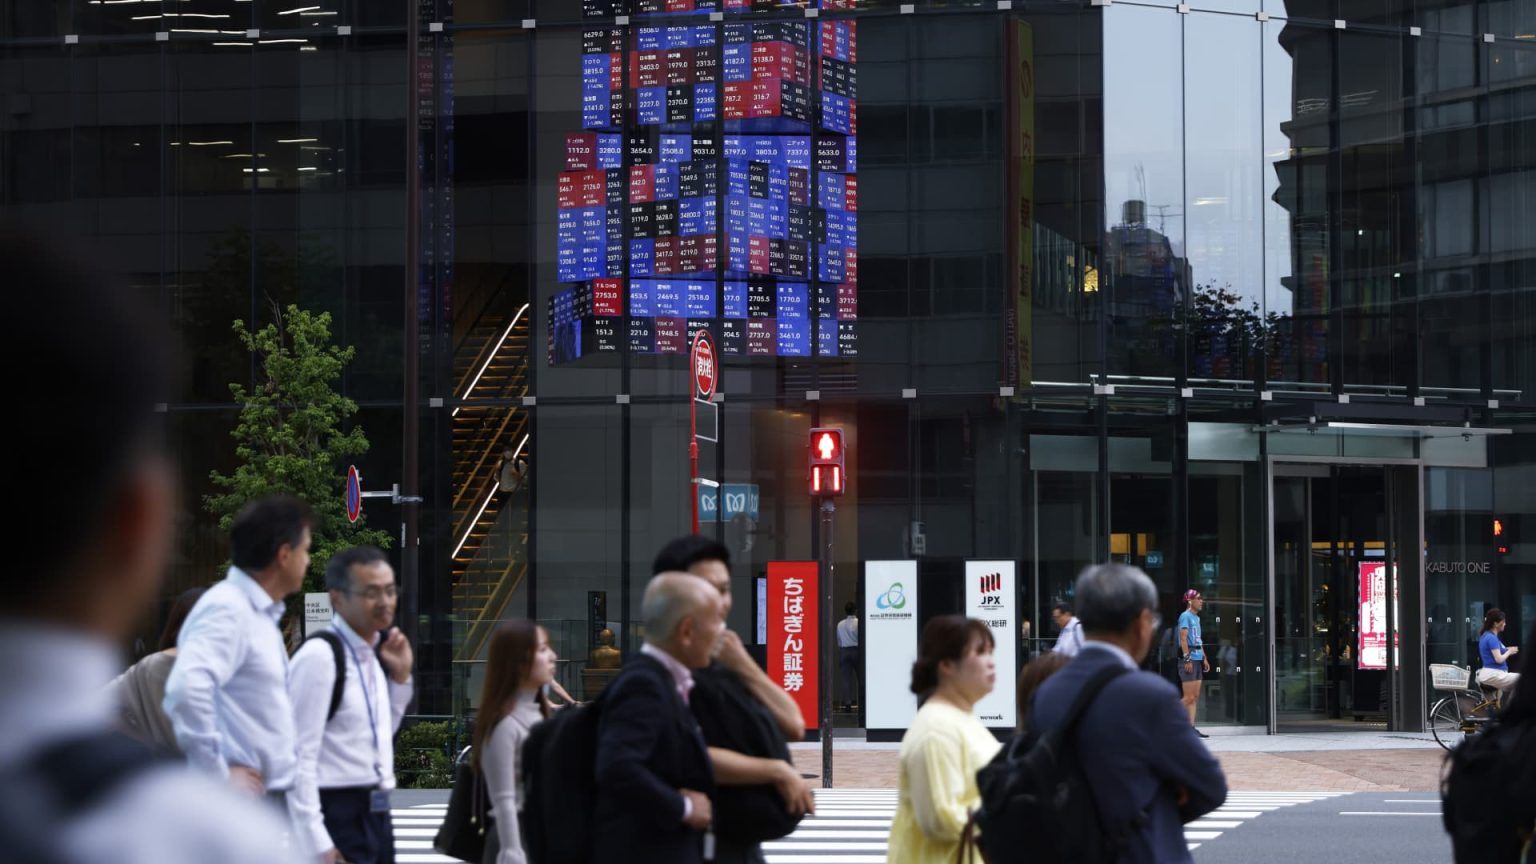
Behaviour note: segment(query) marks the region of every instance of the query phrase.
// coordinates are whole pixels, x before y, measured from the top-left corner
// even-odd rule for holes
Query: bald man
[[[687,705],[695,671],[708,665],[725,623],[722,597],[704,581],[685,573],[663,573],[650,580],[641,605],[647,640],[639,653],[609,686],[600,724],[596,757],[595,862],[660,861],[694,864],[713,857],[713,837],[706,832],[713,816],[710,798],[715,784],[706,747]]]

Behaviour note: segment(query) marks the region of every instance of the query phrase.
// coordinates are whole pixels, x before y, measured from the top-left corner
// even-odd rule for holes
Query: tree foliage
[[[259,366],[254,390],[236,382],[230,385],[232,396],[243,406],[233,434],[239,465],[231,476],[212,471],[211,480],[222,492],[205,498],[206,510],[219,517],[221,530],[228,530],[239,507],[254,498],[270,494],[289,494],[305,500],[314,508],[317,518],[305,591],[323,591],[323,565],[336,550],[363,543],[387,548],[390,534],[366,527],[366,516],[354,524],[347,519],[344,500],[344,473],[347,463],[365,454],[369,445],[362,427],[344,422],[357,411],[357,405],[338,391],[335,384],[356,350],[331,344],[331,314],[314,314],[291,304],[285,309],[274,306],[274,322],[253,332],[242,319],[233,321],[233,332]]]

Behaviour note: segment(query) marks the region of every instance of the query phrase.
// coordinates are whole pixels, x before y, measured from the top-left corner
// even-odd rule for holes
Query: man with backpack
[[[72,262],[81,261],[0,225],[0,283],[15,288],[9,299],[18,326],[4,343],[7,367],[25,371],[11,380],[13,399],[37,417],[13,424],[12,485],[26,493],[12,525],[21,541],[10,545],[0,608],[0,800],[0,859],[40,864],[188,864],[217,861],[241,864],[281,861],[282,823],[268,809],[112,730],[117,710],[104,688],[123,667],[121,652],[157,599],[175,537],[176,477],[162,441],[164,416],[153,407],[168,396],[168,335],[134,299],[144,295],[106,282]],[[63,465],[81,482],[59,482]]]
[[[326,585],[335,614],[329,628],[311,636],[292,657],[288,688],[294,711],[297,765],[291,808],[301,850],[327,864],[391,864],[395,859],[389,792],[395,788],[393,737],[413,696],[411,645],[393,623],[397,605],[396,577],[383,552],[373,546],[356,546],[335,553],[325,567]]]
[[[764,860],[760,843],[788,835],[815,805],[811,787],[794,766],[786,741],[804,738],[805,723],[795,702],[748,654],[737,633],[724,630],[714,657],[707,667],[695,671],[688,705],[704,736],[719,790],[713,799],[716,864],[759,864]],[[719,594],[727,618],[732,607],[728,550],[718,542],[695,534],[671,540],[653,561],[653,572],[686,572],[700,578]]]
[[[687,705],[693,685],[692,672],[708,665],[723,627],[723,607],[719,594],[699,578],[683,573],[663,573],[649,582],[641,604],[647,642],[604,692],[596,739],[592,861],[607,864],[622,862],[661,862],[691,864],[713,859],[712,808],[713,775],[705,745]]]
[[[1037,860],[1114,861],[1129,864],[1191,861],[1181,826],[1222,805],[1228,788],[1220,765],[1194,732],[1178,694],[1163,677],[1138,669],[1150,648],[1159,625],[1156,587],[1140,569],[1109,563],[1088,568],[1076,582],[1077,611],[1085,634],[1081,652],[1062,670],[1041,684],[1033,700],[1030,734],[1065,734],[1064,759],[1072,761],[1091,794],[1080,797],[1078,810],[1054,815],[1056,843],[1067,845],[1054,856]],[[1090,853],[1086,849],[1101,838],[1105,841]]]

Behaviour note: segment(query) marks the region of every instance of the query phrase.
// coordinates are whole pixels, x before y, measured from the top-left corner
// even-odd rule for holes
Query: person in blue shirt
[[[1201,626],[1199,614],[1203,607],[1203,598],[1198,590],[1191,588],[1182,595],[1188,607],[1179,617],[1177,627],[1180,655],[1178,671],[1182,689],[1182,700],[1190,718],[1191,726],[1195,723],[1203,676],[1210,669],[1209,662],[1204,653]],[[1210,737],[1197,730],[1197,734],[1202,738]]]
[[[1496,608],[1490,608],[1485,615],[1482,633],[1479,640],[1479,652],[1483,667],[1477,671],[1477,679],[1480,684],[1495,688],[1502,694],[1513,690],[1519,682],[1520,674],[1509,672],[1507,659],[1519,652],[1518,646],[1505,647],[1498,636],[1507,626],[1506,614]]]

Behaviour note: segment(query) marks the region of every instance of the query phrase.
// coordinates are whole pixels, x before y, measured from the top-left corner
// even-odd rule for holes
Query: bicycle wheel
[[[1462,727],[1463,711],[1458,710],[1458,702],[1463,701],[1459,694],[1442,698],[1431,709],[1429,719],[1430,730],[1438,744],[1449,751],[1462,740]],[[1473,707],[1463,703],[1462,708]]]

